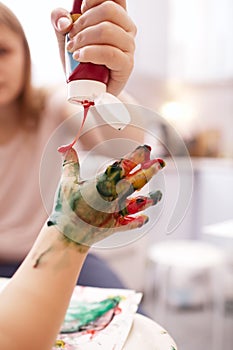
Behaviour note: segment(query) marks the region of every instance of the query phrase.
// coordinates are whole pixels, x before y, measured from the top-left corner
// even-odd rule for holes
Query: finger
[[[121,169],[121,177],[119,178],[122,178],[129,174],[135,167],[142,163],[146,163],[151,160],[150,159],[151,147],[147,145],[139,145],[134,151],[127,154],[119,161],[114,163],[109,167],[106,169],[107,174],[111,175],[115,170]]]
[[[79,180],[79,174],[80,170],[79,161],[77,153],[74,148],[70,148],[69,150],[63,153],[62,154],[63,160],[62,177],[62,181],[72,178],[74,179],[74,182]]]
[[[133,182],[134,181],[130,182],[131,178],[124,181],[124,178],[136,167],[142,163],[148,164],[148,161],[150,161],[150,157],[151,147],[146,145],[139,146],[132,152],[127,154],[120,160],[115,162],[107,167],[106,171],[98,177],[96,187],[99,193],[105,200],[110,201],[116,199],[119,195],[123,196],[134,192]]]
[[[55,8],[51,13],[51,21],[53,26],[56,33],[61,34],[64,36],[71,28],[73,25],[73,21],[71,16],[69,12],[66,10],[62,8]]]
[[[110,75],[110,80],[108,84],[108,92],[113,94],[117,96],[125,84],[129,76],[133,69],[134,64],[134,60],[133,55],[123,52],[117,48],[111,46],[103,45],[90,45],[82,48],[74,52],[73,57],[74,59],[84,63],[85,62],[91,62],[95,64],[102,64],[106,66],[111,70]]]
[[[94,7],[89,9],[84,13],[76,20],[70,32],[70,37],[72,37],[78,33],[86,28],[94,26],[101,23],[106,22],[112,23],[122,28],[125,32],[129,33],[134,37],[136,36],[137,30],[136,26],[133,21],[128,15],[126,11],[119,5],[112,1],[104,1],[100,6]]]
[[[149,182],[154,175],[158,173],[161,169],[165,167],[165,163],[163,160],[159,159],[155,159],[144,163],[142,163],[141,167],[142,168],[132,174],[129,174],[124,180],[125,183],[131,184],[131,188],[135,190],[140,190],[143,186]]]
[[[125,181],[120,181],[123,179],[138,165],[142,163],[146,163],[147,165],[150,158],[150,154],[151,150],[150,146],[144,145],[143,146],[139,146],[132,152],[126,155],[120,160],[115,162],[109,166],[103,174],[98,177],[96,187],[101,196],[110,201],[116,199],[119,194],[134,192],[134,188],[130,182],[130,179]]]
[[[124,216],[126,217],[120,216],[117,220],[116,225],[117,231],[125,231],[134,229],[142,227],[145,223],[146,224],[149,220],[148,216],[144,215],[141,215],[136,217]]]
[[[130,34],[126,32],[119,26],[109,22],[103,22],[94,26],[88,27],[80,32],[70,40],[67,46],[67,50],[68,50],[72,53],[77,50],[83,47],[91,45],[106,45],[115,48],[124,52],[134,53],[135,49],[135,43],[133,38]],[[104,48],[102,46],[102,51]]]
[[[101,0],[83,0],[82,5],[82,13],[83,13],[89,9],[93,7],[97,6],[105,2],[109,2],[111,1]],[[114,2],[121,6],[122,7],[126,10],[126,0],[115,0]]]
[[[109,179],[113,179],[117,180],[114,182],[116,182],[123,178],[127,175],[138,165],[142,163],[143,163],[147,164],[150,159],[150,154],[151,150],[150,146],[144,145],[142,146],[138,146],[134,151],[127,154],[120,160],[115,162],[109,166],[107,168],[105,172],[105,173]]]
[[[119,197],[118,198],[124,201],[126,198],[137,190],[139,190],[146,184],[147,184],[154,175],[165,166],[165,162],[163,160],[159,159],[155,159],[146,162],[143,164],[141,164],[141,168],[133,173],[120,180],[117,183],[115,187],[115,198]]]
[[[65,68],[64,48],[65,46],[65,34],[68,33],[71,28],[72,28],[73,22],[69,12],[67,10],[60,8],[56,8],[58,9],[53,10],[51,14],[51,22],[53,26],[58,43],[59,51],[63,66]]]
[[[131,214],[135,214],[148,208],[155,205],[160,201],[162,197],[162,193],[159,191],[155,191],[157,192],[152,192],[147,195],[149,196],[137,196],[136,198],[132,198],[127,200],[126,199],[125,206],[120,212],[123,216],[126,216]]]

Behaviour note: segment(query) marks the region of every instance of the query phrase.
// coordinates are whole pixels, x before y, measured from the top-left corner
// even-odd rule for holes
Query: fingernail
[[[158,161],[160,164],[161,168],[164,168],[166,165],[165,161],[162,159],[158,159]]]
[[[61,31],[63,31],[69,27],[71,23],[71,20],[69,18],[65,17],[61,17],[57,22],[57,28]]]
[[[157,204],[160,200],[161,202],[162,196],[162,195],[161,191],[158,191],[154,192],[150,192],[149,195],[150,197],[153,201],[153,205]]]
[[[81,54],[80,55],[80,50],[78,50],[73,53],[73,58],[77,60],[78,59],[80,58]]]
[[[82,14],[85,10],[86,5],[86,1],[84,0],[82,2],[81,8],[81,12]]]

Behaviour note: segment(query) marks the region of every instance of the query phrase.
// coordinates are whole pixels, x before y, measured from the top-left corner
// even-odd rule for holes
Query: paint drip
[[[84,110],[83,119],[80,127],[76,136],[73,141],[69,144],[67,145],[63,145],[58,148],[58,152],[63,153],[64,153],[71,149],[78,140],[80,136],[84,125],[86,120],[89,109],[92,106],[94,106],[94,102],[92,101],[85,100],[83,101],[79,101],[83,106]]]

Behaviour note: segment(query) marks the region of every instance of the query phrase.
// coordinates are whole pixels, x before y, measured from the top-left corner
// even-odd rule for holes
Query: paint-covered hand
[[[53,211],[48,221],[48,225],[56,225],[59,230],[70,240],[82,245],[90,246],[99,241],[118,231],[125,231],[140,227],[148,221],[148,216],[141,214],[137,216],[133,215],[144,210],[149,207],[158,203],[161,199],[162,195],[160,191],[151,192],[146,196],[141,195],[134,197],[130,196],[136,191],[139,190],[160,170],[166,165],[162,159],[150,159],[151,148],[146,145],[138,147],[132,152],[107,167],[106,171],[92,180],[84,181],[79,178],[80,168],[77,154],[74,148],[69,149],[67,152],[63,153],[63,169],[60,183],[56,194]]]

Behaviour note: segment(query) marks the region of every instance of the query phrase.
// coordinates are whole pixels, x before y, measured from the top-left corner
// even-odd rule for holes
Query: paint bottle
[[[118,98],[107,92],[107,86],[109,78],[109,70],[106,66],[89,63],[83,63],[73,59],[72,53],[65,50],[66,54],[65,60],[66,62],[66,77],[68,90],[67,93],[69,102],[74,103],[83,104],[84,101],[93,102],[97,111],[106,122],[117,129],[121,129],[129,123],[131,118],[127,109],[123,103]],[[74,22],[81,16],[81,10],[82,0],[74,0],[71,15]],[[66,38],[66,44],[69,40],[69,36],[67,33]]]
[[[108,82],[109,76],[109,70],[106,66],[102,65],[98,65],[91,63],[79,63],[78,61],[74,60],[71,53],[67,52],[66,63],[66,69],[68,89],[68,101],[76,103],[85,100],[93,100],[102,93],[106,92],[106,86]],[[81,16],[81,10],[82,0],[75,0],[72,7],[71,15],[74,22]],[[67,42],[69,39],[67,34],[67,36]]]

